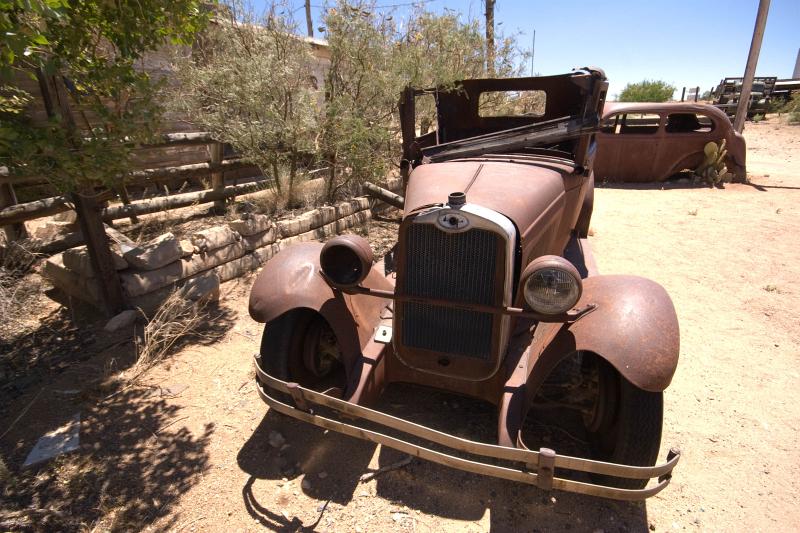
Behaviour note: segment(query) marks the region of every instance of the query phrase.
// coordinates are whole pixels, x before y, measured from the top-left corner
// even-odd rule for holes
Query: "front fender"
[[[387,304],[386,300],[366,296],[346,295],[330,286],[320,274],[319,257],[323,244],[315,242],[297,244],[281,251],[265,265],[252,287],[249,302],[249,314],[257,322],[267,323],[294,309],[307,308],[318,312],[327,320],[337,337],[341,348],[348,358],[357,355],[372,335],[380,319],[380,311]],[[365,285],[373,288],[392,289],[391,284],[374,266],[365,280]]]
[[[592,276],[583,281],[583,294],[578,305],[593,303],[597,305],[597,309],[572,324],[547,324],[551,331],[535,337],[530,351],[532,367],[528,379],[528,393],[532,394],[558,362],[575,351],[587,351],[595,353],[609,362],[628,380],[639,388],[653,392],[663,391],[670,383],[677,366],[680,344],[677,316],[671,300],[665,289],[655,282],[641,277],[617,275]]]
[[[636,387],[653,392],[663,391],[669,384],[677,366],[679,351],[679,331],[676,313],[670,297],[660,285],[648,279],[632,276],[589,276],[583,280],[583,292],[577,308],[591,303],[597,305],[596,309],[572,324],[552,323],[538,323],[531,337],[524,334],[509,353],[512,365],[499,406],[498,441],[500,445],[513,447],[519,444],[518,436],[526,415],[541,385],[561,361],[577,351],[590,351],[605,359]]]

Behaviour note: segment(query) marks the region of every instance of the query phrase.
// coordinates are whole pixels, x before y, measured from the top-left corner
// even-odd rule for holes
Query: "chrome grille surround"
[[[516,241],[516,229],[509,219],[494,211],[472,204],[467,204],[458,209],[446,207],[430,209],[416,216],[412,223],[406,226],[403,278],[397,282],[404,294],[421,298],[438,298],[459,302],[489,305],[511,305],[514,253]],[[404,347],[425,350],[444,355],[451,355],[487,360],[498,350],[493,344],[495,323],[493,314],[471,310],[406,301],[402,305],[402,335],[394,339]],[[504,345],[508,337],[508,317],[504,316],[500,321],[500,342]],[[467,225],[460,222],[449,227],[444,223],[451,215],[467,219]],[[504,266],[498,273],[497,250],[504,250]],[[503,277],[502,289],[498,289],[497,276]],[[443,367],[439,374],[450,375]]]

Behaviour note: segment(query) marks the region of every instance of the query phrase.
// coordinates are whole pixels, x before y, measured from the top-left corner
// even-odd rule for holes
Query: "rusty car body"
[[[667,292],[655,282],[631,275],[599,275],[586,238],[592,210],[595,138],[608,85],[603,71],[586,67],[563,75],[531,78],[465,80],[450,88],[404,90],[401,100],[405,194],[398,243],[393,253],[375,264],[368,241],[357,235],[340,235],[325,243],[303,243],[283,250],[266,265],[252,288],[249,308],[252,318],[266,324],[260,352],[255,358],[259,394],[271,409],[318,426],[392,447],[418,457],[460,469],[535,485],[610,498],[636,501],[658,493],[667,485],[680,454],[672,449],[664,463],[655,465],[660,445],[664,390],[669,384],[678,361],[679,333],[675,311]],[[498,408],[496,444],[463,439],[371,408],[387,385],[398,381],[485,400]],[[580,386],[590,392],[588,405],[578,406],[591,442],[591,458],[567,456],[525,440],[523,428],[540,390],[568,360],[578,365]],[[513,92],[504,102],[512,107],[522,101],[517,93],[535,90],[533,107],[524,104],[522,114],[507,116],[482,113],[482,93]],[[416,97],[434,95],[438,127],[432,132],[420,132],[415,107]],[[433,445],[410,442],[421,439]]]
[[[594,172],[596,180],[614,182],[643,182],[662,181],[684,170],[694,170],[702,164],[705,157],[704,148],[708,142],[726,143],[728,171],[732,173],[735,180],[744,180],[746,176],[746,149],[744,137],[735,131],[726,114],[712,105],[684,102],[668,103],[607,103],[604,108],[601,127],[597,135],[597,156],[594,162]]]

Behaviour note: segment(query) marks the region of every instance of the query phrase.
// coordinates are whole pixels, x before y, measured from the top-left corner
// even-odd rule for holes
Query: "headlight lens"
[[[565,313],[576,305],[581,295],[582,286],[579,274],[573,265],[561,257],[553,256],[545,256],[534,261],[526,269],[523,290],[525,301],[534,311],[544,314],[553,315]]]
[[[360,236],[348,234],[335,237],[326,243],[323,247],[320,254],[320,266],[322,271],[335,286],[347,287],[357,285],[366,278],[372,265],[373,255],[369,243]]]

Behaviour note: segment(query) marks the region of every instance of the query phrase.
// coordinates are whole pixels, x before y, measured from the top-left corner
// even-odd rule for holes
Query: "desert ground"
[[[0,455],[8,468],[2,475],[0,529],[187,531],[540,531],[787,531],[800,529],[800,449],[800,299],[797,238],[800,226],[800,128],[773,119],[746,127],[749,183],[713,189],[686,181],[643,185],[597,185],[591,240],[601,273],[632,273],[660,282],[673,297],[681,325],[681,355],[677,372],[666,394],[661,458],[673,446],[684,453],[668,489],[643,503],[624,503],[538,489],[457,471],[416,459],[362,481],[362,476],[403,460],[401,453],[304,425],[267,411],[254,388],[251,355],[258,350],[262,327],[247,314],[247,298],[254,276],[223,284],[222,299],[203,337],[195,338],[132,385],[107,387],[107,381],[130,365],[136,350],[128,336],[103,332],[103,318],[71,314],[45,297],[30,297],[32,332],[14,342],[67,360],[35,374],[0,406]],[[379,407],[470,438],[492,439],[494,409],[479,402],[405,387],[391,387]],[[46,463],[22,469],[23,460],[41,435],[63,424],[80,412],[80,448]],[[372,222],[368,232],[374,245],[384,247],[396,225],[390,216]],[[544,430],[543,445],[565,439]]]

